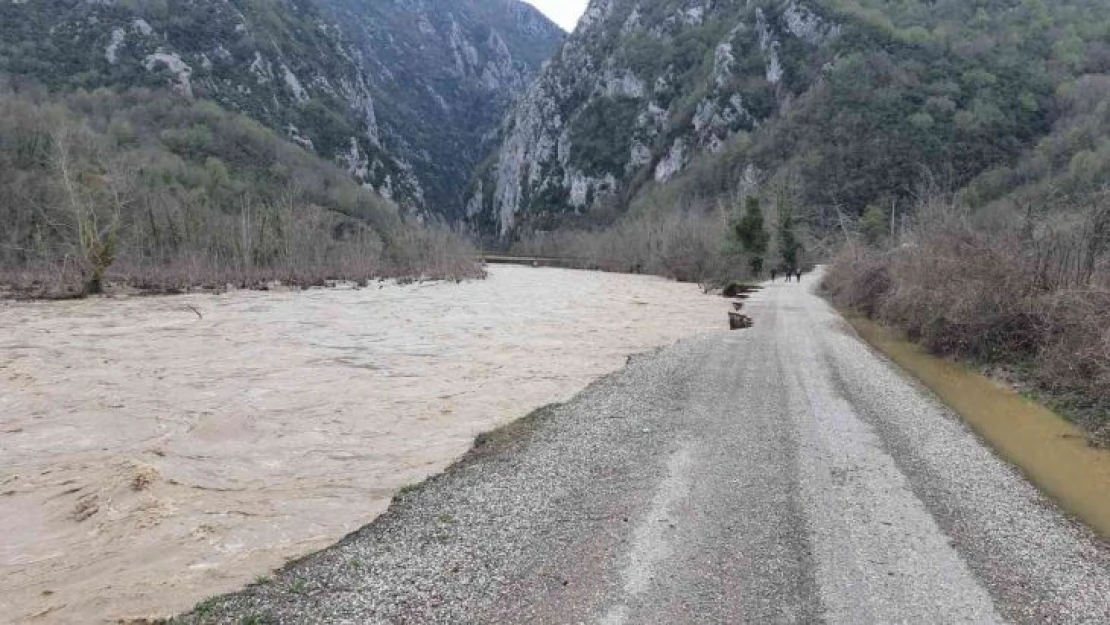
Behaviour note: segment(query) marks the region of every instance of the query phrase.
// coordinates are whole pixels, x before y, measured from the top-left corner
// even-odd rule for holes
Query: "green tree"
[[[869,245],[876,246],[883,240],[886,235],[888,227],[887,217],[882,209],[875,205],[869,205],[863,215],[860,224],[863,235],[866,241]]]
[[[803,249],[801,244],[798,240],[795,230],[796,222],[792,205],[788,201],[780,200],[779,205],[779,216],[778,230],[779,248],[783,265],[787,271],[798,270],[801,253]]]
[[[212,189],[217,189],[229,183],[231,177],[225,164],[219,158],[213,157],[209,157],[205,160],[204,167],[208,175],[210,185]]]
[[[770,235],[765,228],[763,215],[759,199],[753,196],[746,197],[744,214],[733,226],[733,235],[744,253],[750,256],[750,265],[754,274],[758,275],[762,273],[765,257],[770,239]]]

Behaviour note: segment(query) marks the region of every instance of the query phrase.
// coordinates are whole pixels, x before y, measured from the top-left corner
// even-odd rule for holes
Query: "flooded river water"
[[[0,303],[0,617],[0,621],[83,622],[164,615],[186,609],[204,597],[237,588],[292,558],[325,546],[383,513],[396,489],[440,471],[468,449],[474,436],[549,403],[565,400],[599,376],[620,368],[628,355],[726,326],[726,300],[704,295],[696,288],[655,278],[520,267],[494,267],[488,280],[458,284],[378,285],[367,288],[41,303]]]

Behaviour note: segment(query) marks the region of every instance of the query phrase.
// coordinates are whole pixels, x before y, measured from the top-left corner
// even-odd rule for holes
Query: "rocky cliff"
[[[343,164],[357,179],[415,210],[457,214],[462,206],[461,192],[505,110],[563,38],[562,31],[529,6],[515,0],[393,0],[386,2],[363,0],[38,0],[0,3],[0,72],[28,76],[54,89],[149,86],[173,88],[182,98],[206,98],[255,118],[306,149]]]
[[[517,0],[321,0],[332,6],[348,40],[358,42],[368,84],[377,101],[377,120],[390,151],[412,167],[426,192],[428,205],[453,218],[461,216],[466,188],[475,166],[492,150],[491,140],[510,106],[531,82],[540,67],[564,39],[565,33],[531,6]]]
[[[827,221],[840,212],[859,214],[868,206],[907,203],[922,183],[957,189],[985,171],[1019,157],[1049,130],[1057,112],[1056,91],[1082,73],[1105,73],[1110,65],[1105,6],[1094,0],[957,2],[953,0],[890,2],[879,0],[593,0],[579,27],[542,72],[503,125],[499,147],[478,172],[469,192],[467,215],[480,230],[505,238],[517,231],[608,220],[663,188],[683,188],[666,196],[723,201],[745,187],[774,181]]]
[[[749,131],[777,113],[793,95],[800,93],[833,55],[830,45],[840,34],[840,28],[818,8],[797,2],[764,3],[693,0],[682,2],[643,2],[635,0],[594,0],[573,35],[530,89],[506,122],[500,148],[477,179],[468,204],[469,218],[504,235],[513,230],[522,211],[532,216],[547,211],[585,211],[605,197],[618,197],[650,180],[665,182],[684,169],[699,152],[716,152],[736,133]]]

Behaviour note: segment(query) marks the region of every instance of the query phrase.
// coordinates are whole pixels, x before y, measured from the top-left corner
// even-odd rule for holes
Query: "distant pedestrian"
[[[771,270],[771,276],[773,284],[776,280],[777,276],[777,272],[776,268]]]
[[[796,273],[796,278],[798,283],[799,282],[800,283],[802,275],[803,275],[803,271],[799,269]]]

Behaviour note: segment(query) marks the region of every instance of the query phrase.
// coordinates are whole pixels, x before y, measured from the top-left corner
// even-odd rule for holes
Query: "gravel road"
[[[238,594],[209,600],[183,621],[314,623],[866,623],[917,622],[1110,623],[1110,546],[1061,512],[985,446],[943,406],[874,352],[812,291],[816,276],[800,284],[776,284],[753,296],[744,309],[756,322],[751,330],[707,336],[633,359],[627,368],[592,385],[569,403],[545,409],[482,442],[467,458],[421,487],[400,494],[388,513],[332,548],[303,559]]]

